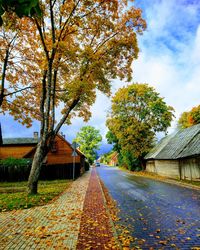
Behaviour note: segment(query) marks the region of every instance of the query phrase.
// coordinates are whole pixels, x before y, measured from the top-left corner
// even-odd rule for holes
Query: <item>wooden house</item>
[[[118,164],[118,153],[117,152],[113,152],[110,156],[110,158],[109,165],[113,166],[117,166]]]
[[[145,156],[146,164],[146,171],[155,173],[160,175],[165,176],[172,178],[200,181],[200,124],[188,128],[182,129],[164,138]]]
[[[64,137],[64,135],[58,134],[55,139],[52,145],[50,150],[44,160],[42,169],[40,175],[42,179],[72,178],[73,172],[73,161],[75,164],[75,176],[77,177],[82,174],[85,170],[85,162],[86,158],[85,158],[84,154],[77,149],[75,151],[75,157],[72,156],[74,150],[71,145]],[[34,131],[34,136],[31,138],[3,138],[0,147],[0,159],[3,159],[11,157],[16,158],[28,158],[32,159],[34,155],[39,138],[38,137],[38,133]]]

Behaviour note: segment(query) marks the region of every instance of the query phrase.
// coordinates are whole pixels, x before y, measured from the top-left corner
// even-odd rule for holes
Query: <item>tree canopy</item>
[[[146,84],[141,84],[135,83],[119,89],[116,93],[112,99],[112,105],[110,114],[108,116],[107,125],[112,134],[114,134],[118,141],[117,142],[121,148],[120,153],[126,158],[126,162],[133,162],[136,160],[142,161],[143,156],[149,151],[152,146],[156,132],[165,131],[169,127],[173,117],[173,108],[167,105],[164,101],[154,89],[154,88]],[[130,166],[130,163],[126,164]]]
[[[92,164],[96,158],[97,152],[96,154],[96,150],[98,150],[100,145],[100,143],[102,140],[102,136],[100,135],[100,131],[91,126],[85,126],[81,128],[80,132],[78,132],[74,141],[78,143],[80,145],[80,149],[82,153],[83,152],[87,158],[90,164]]]
[[[79,116],[86,121],[91,117],[90,106],[95,102],[97,89],[110,96],[111,79],[118,78],[130,81],[132,72],[132,61],[138,57],[137,33],[141,35],[146,26],[141,10],[131,5],[125,0],[112,0],[108,1],[102,0],[41,0],[40,4],[43,14],[41,18],[34,16],[30,18],[23,17],[19,22],[20,29],[14,46],[7,53],[10,43],[2,31],[1,64],[1,71],[5,76],[4,86],[0,88],[3,92],[2,110],[14,116],[14,118],[24,124],[31,125],[32,120],[36,119],[40,121],[40,141],[37,146],[29,179],[29,191],[33,194],[33,182],[36,188],[42,161],[56,135],[64,123],[69,123],[72,117]]]
[[[39,4],[39,0],[0,0],[0,27],[3,23],[3,21],[2,17],[5,12],[14,12],[16,13],[18,17],[29,16],[31,16],[36,15],[41,16],[41,10]]]
[[[180,117],[178,121],[178,125],[182,128],[187,128],[200,123],[200,105],[199,105],[195,107],[193,107],[190,111],[186,112],[183,112]]]

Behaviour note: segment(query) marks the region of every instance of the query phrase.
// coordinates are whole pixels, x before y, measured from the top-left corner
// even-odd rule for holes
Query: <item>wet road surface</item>
[[[121,220],[116,223],[126,226],[132,237],[137,238],[133,244],[132,242],[132,247],[138,245],[143,249],[178,249],[185,250],[187,249],[200,250],[200,191],[190,189],[142,177],[137,177],[113,167],[107,167],[102,165],[96,169],[100,177],[109,191],[112,197],[117,201],[117,205],[120,210],[118,216]]]

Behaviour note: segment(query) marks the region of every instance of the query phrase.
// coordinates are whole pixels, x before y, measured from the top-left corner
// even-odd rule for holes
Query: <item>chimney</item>
[[[2,133],[1,126],[1,122],[0,124],[0,147],[3,143]]]
[[[34,131],[36,132],[33,132],[33,135],[34,139],[38,140],[38,132]]]

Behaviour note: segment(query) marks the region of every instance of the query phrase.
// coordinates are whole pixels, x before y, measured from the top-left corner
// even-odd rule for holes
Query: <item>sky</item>
[[[155,88],[155,89],[164,99],[167,104],[175,108],[175,118],[169,130],[169,134],[176,128],[177,120],[182,112],[191,110],[191,108],[200,104],[200,0],[135,0],[135,5],[143,10],[143,16],[147,23],[147,30],[140,36],[138,36],[138,43],[140,50],[139,57],[133,64],[133,78],[132,82],[143,83],[147,83]],[[108,152],[111,148],[111,145],[108,145],[105,137],[107,130],[105,125],[106,117],[111,105],[110,99],[98,91],[96,102],[91,108],[92,112],[92,116],[89,122],[85,123],[80,119],[75,118],[70,126],[64,125],[61,130],[66,135],[66,139],[71,142],[76,137],[76,133],[84,126],[90,125],[100,130],[103,137],[100,153]],[[39,123],[35,121],[32,127],[28,129],[20,124],[8,115],[4,116],[0,115],[3,137],[31,137],[34,131],[39,131]],[[115,79],[112,83],[112,95],[119,88],[127,84]]]

